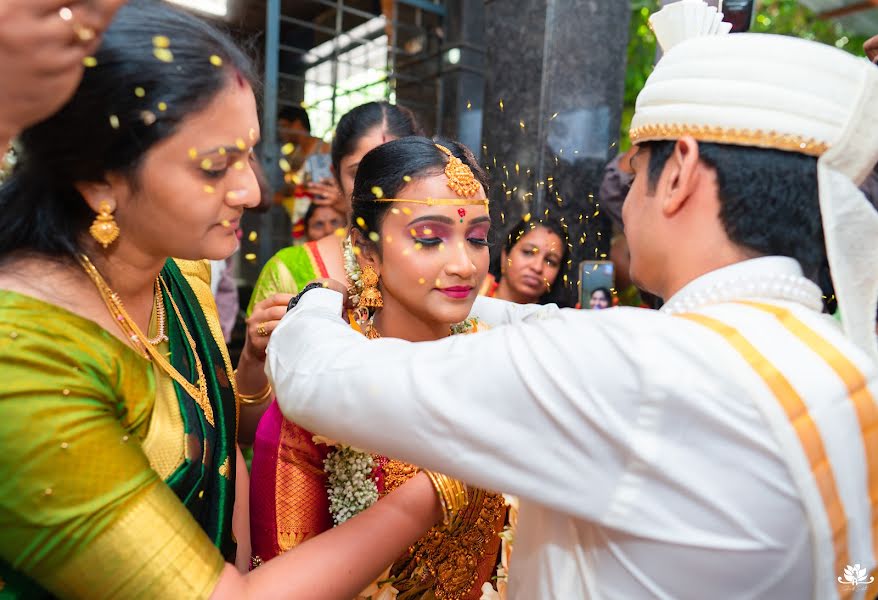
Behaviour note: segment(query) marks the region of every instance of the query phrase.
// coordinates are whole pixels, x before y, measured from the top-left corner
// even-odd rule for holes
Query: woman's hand
[[[316,283],[322,285],[324,288],[339,292],[343,297],[343,305],[342,316],[347,322],[347,311],[355,308],[353,305],[349,296],[349,290],[348,286],[334,279],[326,278],[322,279],[317,279],[309,283]]]
[[[345,302],[347,305],[348,293],[348,286],[334,279],[326,278],[322,279],[317,279],[310,283],[317,283],[328,289],[341,293],[345,298]]]
[[[331,206],[346,216],[350,211],[350,204],[344,198],[338,185],[334,179],[324,179],[318,182],[312,182],[307,185],[307,190],[312,196],[312,201],[315,205],[322,206]]]
[[[275,329],[286,312],[289,301],[293,296],[292,294],[278,293],[263,300],[255,305],[250,317],[246,321],[246,339],[242,357],[245,355],[260,362],[265,362],[265,353],[271,333]]]
[[[126,0],[3,0],[0,4],[0,148],[25,128],[51,116],[71,98],[78,86],[84,70],[83,59],[95,52],[100,43],[100,37],[109,25],[113,16]]]
[[[269,338],[286,312],[291,294],[278,293],[266,298],[255,305],[250,317],[246,321],[247,326],[245,343],[236,370],[238,393],[259,396],[268,389],[269,384],[265,372],[266,350]],[[270,403],[268,398],[263,402],[256,404],[242,404],[238,429],[238,442],[243,446],[250,446],[253,442],[260,418]]]
[[[868,59],[874,63],[878,63],[878,35],[871,38],[865,42],[864,47],[864,51],[867,55]]]

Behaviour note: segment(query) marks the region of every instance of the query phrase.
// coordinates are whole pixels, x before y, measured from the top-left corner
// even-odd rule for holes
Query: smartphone
[[[304,167],[305,174],[308,181],[318,182],[332,178],[331,165],[331,156],[328,154],[313,154],[306,159]]]
[[[723,20],[732,24],[731,33],[748,32],[752,25],[755,15],[755,0],[725,0],[721,3],[720,10],[724,16]]]
[[[610,261],[582,261],[579,265],[579,292],[580,306],[583,310],[592,308],[592,294],[600,288],[612,292],[615,286],[615,279],[614,264]],[[600,302],[597,307],[606,308],[612,306],[612,297],[606,299],[609,306],[600,306]]]

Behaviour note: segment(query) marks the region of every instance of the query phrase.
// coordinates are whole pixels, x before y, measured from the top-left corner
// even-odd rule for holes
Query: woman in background
[[[611,291],[605,287],[598,287],[591,292],[589,303],[589,308],[599,310],[610,308],[613,304],[613,296]]]
[[[569,258],[569,248],[563,228],[557,221],[547,220],[534,222],[522,220],[510,230],[500,255],[500,275],[498,279],[488,276],[482,290],[483,295],[521,304],[549,303],[558,301],[557,295],[552,294],[553,290],[559,287],[558,280]]]
[[[333,206],[320,205],[312,203],[307,210],[303,219],[305,237],[308,242],[316,242],[340,230],[345,230],[347,225],[346,216],[340,212]]]

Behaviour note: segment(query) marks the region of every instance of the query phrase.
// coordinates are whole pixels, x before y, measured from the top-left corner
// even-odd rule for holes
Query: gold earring
[[[374,316],[369,319],[364,332],[367,339],[378,339],[381,337],[377,330],[374,327]]]
[[[367,264],[361,271],[361,281],[363,285],[363,289],[360,295],[360,300],[359,305],[369,308],[383,308],[383,298],[381,293],[377,286],[379,279],[378,275],[374,268]]]
[[[105,248],[114,242],[120,236],[120,229],[114,219],[109,203],[102,201],[99,207],[99,213],[90,227],[89,231],[92,237]]]

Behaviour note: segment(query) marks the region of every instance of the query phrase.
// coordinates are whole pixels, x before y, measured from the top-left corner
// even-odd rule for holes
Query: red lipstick
[[[458,299],[462,299],[467,298],[470,294],[473,288],[469,286],[451,286],[453,287],[442,288],[438,288],[438,292],[439,291],[451,298]]]

